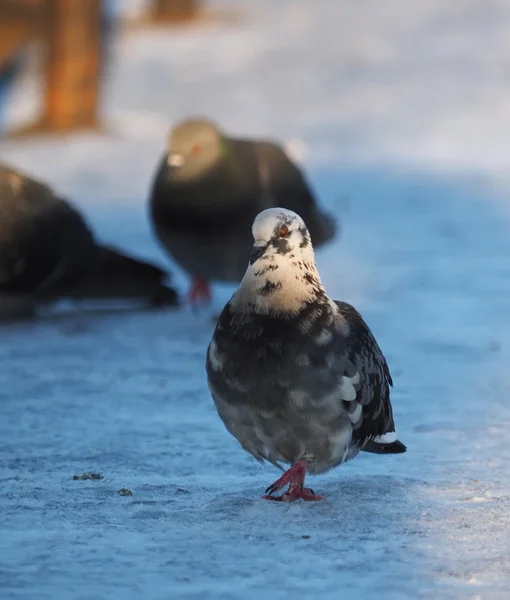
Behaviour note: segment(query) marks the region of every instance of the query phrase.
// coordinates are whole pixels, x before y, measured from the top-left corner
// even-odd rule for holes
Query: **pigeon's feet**
[[[280,496],[265,495],[261,498],[268,500],[286,502],[292,502],[296,500],[301,499],[305,501],[319,501],[324,499],[324,497],[316,494],[314,492],[311,488],[305,488],[301,486],[289,486],[289,490]]]
[[[314,501],[323,500],[322,496],[316,495],[312,489],[304,487],[304,481],[308,464],[305,460],[296,463],[289,469],[275,482],[266,489],[266,494],[261,498],[274,501],[291,502],[300,499],[307,501]],[[280,490],[287,485],[289,485],[287,492],[280,496],[273,496],[274,493]]]
[[[188,300],[192,306],[192,307],[196,307],[201,301],[205,304],[209,304],[211,300],[211,292],[210,287],[207,281],[201,277],[194,277],[192,285],[190,291],[188,294]]]

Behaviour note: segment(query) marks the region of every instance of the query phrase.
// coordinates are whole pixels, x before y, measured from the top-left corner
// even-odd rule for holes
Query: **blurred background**
[[[1,7],[0,158],[47,182],[92,214],[99,207],[105,216],[112,203],[121,204],[124,214],[145,205],[149,185],[171,126],[181,118],[197,115],[214,119],[232,135],[271,137],[281,142],[304,168],[325,203],[334,202],[340,215],[349,209],[353,188],[344,178],[330,179],[332,171],[372,168],[411,173],[467,173],[471,178],[488,174],[506,195],[507,131],[510,119],[507,80],[509,12],[504,0],[470,1],[455,3],[391,0],[387,3],[326,0],[241,1],[237,0],[98,1],[2,0]],[[134,245],[150,245],[148,232],[131,231]],[[418,181],[405,186],[412,197],[421,185]],[[104,231],[109,221],[104,218],[94,226]]]
[[[287,137],[303,137],[315,164],[334,154],[355,159],[427,162],[453,166],[476,162],[474,157],[483,154],[487,163],[502,154],[508,111],[505,103],[508,17],[504,0],[467,0],[461,4],[391,0],[383,7],[376,2],[332,1],[250,2],[239,0],[93,1],[85,3],[44,0],[1,0],[2,131],[43,123],[51,130],[69,131],[101,126],[129,137],[160,137],[172,121],[192,113],[206,113],[233,130]]]
[[[34,589],[48,597],[80,597],[85,579],[92,598],[98,580],[115,596],[166,598],[170,588],[180,597],[199,598],[259,598],[270,585],[271,597],[337,598],[339,587],[352,598],[508,598],[509,469],[508,464],[510,325],[510,134],[510,3],[506,0],[196,0],[192,1],[0,0],[0,158],[49,184],[80,208],[101,238],[169,266],[181,291],[188,281],[154,240],[146,214],[149,187],[172,124],[191,115],[212,118],[233,135],[273,138],[283,143],[311,180],[319,200],[341,222],[342,234],[316,257],[329,295],[355,304],[362,311],[386,355],[394,378],[393,404],[399,437],[409,448],[403,458],[361,457],[318,479],[332,502],[311,511],[292,506],[289,519],[255,501],[270,472],[244,455],[220,424],[205,384],[204,354],[212,332],[211,314],[169,313],[15,326],[2,331],[0,350],[0,397],[5,417],[0,423],[0,549],[6,590]],[[102,481],[72,482],[71,475],[87,470],[106,474]],[[224,285],[214,307],[219,311],[234,288]],[[118,498],[116,489],[132,489],[134,498]]]

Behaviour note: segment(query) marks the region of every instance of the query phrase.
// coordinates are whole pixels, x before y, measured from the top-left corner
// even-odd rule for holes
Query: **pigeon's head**
[[[302,258],[314,262],[314,255],[309,232],[302,218],[295,212],[281,208],[272,208],[263,211],[255,218],[252,228],[254,244],[250,260],[250,265],[263,262],[281,264],[285,263],[294,264]]]
[[[315,263],[314,253],[308,230],[302,218],[295,212],[281,208],[272,208],[262,212],[255,218],[252,228],[254,244],[247,271],[237,291],[232,299],[232,306],[242,311],[250,310],[263,314],[275,313],[282,314],[298,314],[308,303],[323,299],[325,295]]]
[[[215,124],[203,119],[189,119],[181,122],[174,127],[169,136],[167,150],[167,162],[172,178],[176,181],[186,181],[201,177],[217,164],[223,155],[224,140],[221,132]]]

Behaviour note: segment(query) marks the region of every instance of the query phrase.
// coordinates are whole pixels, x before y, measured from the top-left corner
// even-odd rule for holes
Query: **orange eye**
[[[192,154],[198,154],[201,152],[202,148],[200,144],[194,144],[191,150]]]
[[[286,226],[282,226],[279,233],[280,237],[284,237],[288,235],[289,231],[287,227]]]

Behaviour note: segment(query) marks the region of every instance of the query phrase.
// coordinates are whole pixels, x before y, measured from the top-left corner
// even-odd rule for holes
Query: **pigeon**
[[[191,119],[179,122],[170,133],[167,150],[157,168],[150,193],[150,213],[155,233],[163,246],[193,279],[188,297],[192,304],[211,301],[210,281],[239,283],[243,276],[251,248],[251,225],[256,215],[265,208],[281,206],[300,212],[307,225],[316,249],[335,237],[337,227],[332,218],[318,207],[310,187],[301,171],[289,158],[279,145],[271,141],[227,138],[216,124],[204,119]]]
[[[60,299],[137,298],[147,300],[150,304],[175,306],[179,303],[175,290],[163,283],[168,274],[156,266],[127,256],[112,247],[100,245],[79,212],[66,201],[60,198],[47,186],[4,164],[0,164],[0,294],[3,299],[0,308],[8,312],[7,307],[21,306],[16,299],[24,296],[27,300],[27,308],[17,312],[29,314],[30,300],[35,305],[51,303]]]
[[[311,501],[324,499],[304,485],[305,475],[323,473],[353,458],[362,450],[384,454],[404,453],[407,447],[397,439],[390,397],[391,375],[385,358],[368,326],[355,308],[346,302],[330,300],[317,270],[310,234],[302,218],[295,212],[281,208],[263,210],[255,219],[252,228],[254,245],[244,278],[220,315],[207,351],[206,366],[208,385],[218,413],[228,431],[238,440],[242,447],[260,462],[268,461],[282,470],[280,463],[290,464],[290,468],[268,488],[263,498],[288,502],[300,499]],[[288,489],[281,495],[274,495],[288,485]]]

